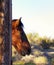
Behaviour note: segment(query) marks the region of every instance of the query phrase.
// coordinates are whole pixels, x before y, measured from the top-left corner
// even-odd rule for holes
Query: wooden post
[[[3,30],[4,26],[4,0],[0,0],[0,65],[2,65],[2,64],[4,61],[3,62],[4,58],[4,28]]]
[[[4,42],[5,46],[4,44],[5,51],[4,58],[5,63],[4,61],[4,65],[11,65],[11,25],[12,13],[12,0],[4,0],[5,5],[4,9],[5,7],[4,14],[5,12],[4,25],[4,35],[5,39],[4,37]]]
[[[0,0],[0,65],[11,65],[11,27],[12,13],[12,0]]]

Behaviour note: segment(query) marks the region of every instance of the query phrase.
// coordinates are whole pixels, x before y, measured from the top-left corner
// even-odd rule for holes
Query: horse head
[[[19,54],[20,53],[22,55],[27,55],[25,54],[29,55],[31,52],[31,47],[26,36],[25,32],[23,30],[23,23],[21,21],[21,17],[20,19],[16,19],[12,20],[12,33],[13,31],[12,36],[12,43],[14,47],[15,47]]]

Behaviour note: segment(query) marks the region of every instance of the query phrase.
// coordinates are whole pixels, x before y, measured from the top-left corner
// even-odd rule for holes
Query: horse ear
[[[19,21],[21,21],[22,17],[21,18],[20,16]]]
[[[23,18],[21,17],[17,20],[19,20],[19,26],[24,27],[24,26],[21,20]]]

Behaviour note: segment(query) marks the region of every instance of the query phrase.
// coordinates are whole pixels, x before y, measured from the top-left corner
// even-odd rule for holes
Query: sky
[[[22,22],[24,25],[24,29],[25,33],[33,32],[37,33],[41,36],[46,36],[52,38],[54,38],[54,0],[12,0],[12,19],[20,19],[18,18],[22,17]]]

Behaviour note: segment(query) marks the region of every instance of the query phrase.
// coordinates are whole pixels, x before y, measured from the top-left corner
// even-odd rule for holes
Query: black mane
[[[18,26],[18,27],[22,27],[23,29],[24,26],[22,22],[20,21],[19,25]]]

